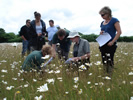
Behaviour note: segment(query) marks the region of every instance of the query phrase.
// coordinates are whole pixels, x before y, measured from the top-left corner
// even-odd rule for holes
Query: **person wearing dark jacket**
[[[29,43],[30,38],[29,33],[30,35],[30,28],[29,30],[30,25],[30,21],[28,18],[26,21],[26,25],[22,26],[20,30],[20,35],[22,39],[22,56],[24,56],[27,50],[27,54],[29,54],[30,50]]]
[[[46,25],[44,21],[42,20],[41,19],[41,14],[37,12],[34,12],[35,20],[34,19],[31,23],[30,30],[30,37],[31,35],[30,44],[30,50],[32,51],[37,50],[41,50],[42,46],[45,45],[45,36],[47,36]]]

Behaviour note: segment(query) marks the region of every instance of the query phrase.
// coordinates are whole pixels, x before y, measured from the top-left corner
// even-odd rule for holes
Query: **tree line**
[[[15,33],[12,32],[8,33],[7,34],[3,28],[0,28],[0,43],[8,42],[6,43],[13,42],[22,42],[22,40],[18,32],[17,36]],[[83,33],[79,32],[79,33],[81,37],[82,38],[83,38],[89,41],[90,42],[96,42],[95,38],[96,39],[99,35],[97,35],[93,33],[88,35],[84,35]],[[119,37],[118,42],[133,42],[133,36],[120,36],[120,39]]]

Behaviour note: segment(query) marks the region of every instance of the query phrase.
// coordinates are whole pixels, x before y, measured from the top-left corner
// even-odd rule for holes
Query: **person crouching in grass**
[[[36,69],[37,71],[41,70],[41,67],[40,67],[43,62],[44,64],[45,60],[41,58],[44,57],[47,55],[52,55],[52,47],[49,45],[43,45],[42,49],[39,51],[34,51],[29,54],[26,58],[23,63],[22,68],[24,71],[30,71],[32,69]]]
[[[80,38],[80,36],[78,32],[74,31],[72,32],[70,32],[68,37],[66,38],[68,38],[73,42],[75,42],[73,48],[73,58],[72,56],[71,61],[75,63],[77,66],[81,64],[90,63],[90,46],[88,41],[84,39]],[[88,70],[88,67],[87,68]]]

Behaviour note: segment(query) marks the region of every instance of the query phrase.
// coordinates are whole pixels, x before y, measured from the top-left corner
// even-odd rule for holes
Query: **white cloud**
[[[90,34],[92,33],[99,34],[100,26],[100,24],[102,21],[103,20],[99,14],[99,10],[104,6],[109,6],[112,10],[113,16],[119,19],[122,31],[122,35],[125,36],[131,36],[133,31],[132,24],[132,19],[133,13],[132,15],[133,7],[132,8],[133,1],[131,0],[0,0],[0,10],[1,14],[0,19],[0,28],[4,28],[6,32],[14,32],[17,34],[21,27],[22,26],[25,24],[25,20],[28,19],[34,20],[34,11],[37,11],[41,13],[42,17],[42,18],[45,22],[47,27],[49,27],[48,21],[51,19],[53,19],[55,21],[55,25],[59,25],[63,28],[66,28],[72,30],[76,30],[81,32],[85,34]]]

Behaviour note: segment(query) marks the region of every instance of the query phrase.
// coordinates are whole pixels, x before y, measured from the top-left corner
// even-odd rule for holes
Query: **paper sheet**
[[[52,57],[42,66],[44,67],[48,64],[53,60],[53,57]]]
[[[96,39],[96,40],[99,44],[100,47],[107,43],[111,38],[111,35],[110,37],[109,33],[106,32],[102,34],[97,38]]]

